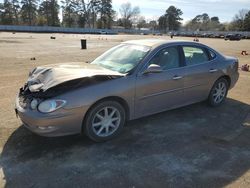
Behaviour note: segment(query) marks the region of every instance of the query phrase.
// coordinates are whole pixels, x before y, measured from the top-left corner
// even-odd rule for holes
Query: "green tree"
[[[7,0],[5,0],[3,6],[4,4],[4,11],[2,19],[3,24],[8,25],[12,25],[13,23],[13,19],[14,15],[13,14],[11,2]]]
[[[19,0],[12,0],[13,11],[15,19],[14,22],[17,26],[19,24],[20,10],[20,5]]]
[[[62,4],[63,20],[63,25],[67,27],[71,27],[76,25],[78,17],[77,13],[76,9],[77,11],[77,2],[70,0],[64,0],[66,1],[62,1],[63,6]]]
[[[179,9],[173,6],[170,6],[166,11],[166,12],[165,16],[168,24],[169,30],[178,30],[181,24],[181,22],[179,21],[183,20],[180,16],[184,13]]]
[[[1,24],[10,25],[18,25],[19,23],[19,14],[20,8],[19,4],[17,0],[5,0],[4,2],[0,4],[0,22]]]
[[[161,16],[160,16],[158,20],[159,24],[159,30],[160,30],[166,33],[168,25],[167,22],[165,15]]]
[[[192,26],[193,30],[200,30],[204,31],[208,30],[208,25],[210,21],[210,19],[207,13],[202,13],[204,14],[198,15],[193,19],[192,18],[191,24],[191,28]]]
[[[101,28],[111,28],[111,27],[113,20],[113,19],[115,12],[113,9],[112,4],[112,0],[101,0],[99,8],[100,18],[98,21],[98,27]]]
[[[204,14],[198,15],[187,23],[185,26],[187,30],[196,31],[208,31],[208,30],[212,31],[216,31],[221,30],[223,29],[223,25],[220,23],[219,18],[220,17],[215,16],[210,18],[208,14],[206,13],[202,13]]]
[[[2,22],[3,18],[4,11],[4,7],[3,3],[0,3],[0,24],[3,24],[3,20]]]
[[[11,0],[10,3],[11,1],[11,5],[13,17],[13,24],[17,25],[19,24],[19,20],[20,14],[19,16],[20,12],[20,5],[18,0]]]
[[[22,0],[21,3],[21,16],[22,20],[25,25],[34,25],[36,24],[37,14],[37,5],[38,1],[36,0]]]
[[[4,0],[4,3],[2,5],[2,15],[1,13],[2,20],[2,24],[6,25],[10,25],[14,24],[14,16],[13,7],[11,1],[7,0]]]
[[[165,30],[166,33],[166,30],[178,30],[181,24],[181,22],[179,21],[183,20],[180,16],[184,13],[179,9],[174,6],[170,6],[166,11],[166,13],[159,18],[159,27],[161,30]]]
[[[208,25],[208,30],[213,31],[223,30],[223,25],[220,23],[219,18],[220,17],[214,16],[216,17],[211,17],[211,18]]]
[[[46,0],[42,2],[39,6],[38,13],[37,24],[41,26],[42,25],[48,25],[49,15],[49,2]]]
[[[245,16],[243,27],[245,31],[250,31],[250,11],[248,11],[248,12]]]
[[[55,0],[45,0],[40,4],[38,12],[40,24],[41,22],[41,21],[46,23],[46,25],[51,26],[58,26],[60,25],[59,16],[58,18],[59,12],[59,8],[60,8],[57,1]]]
[[[220,17],[214,16],[216,17],[211,17],[211,22],[214,22],[219,24],[220,23],[219,18]]]
[[[156,30],[157,28],[157,21],[155,20],[151,20],[148,24],[149,28],[152,30]]]

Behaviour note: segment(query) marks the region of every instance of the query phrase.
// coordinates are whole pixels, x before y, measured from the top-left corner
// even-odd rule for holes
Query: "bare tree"
[[[237,30],[241,31],[244,30],[244,21],[249,10],[243,9],[241,9],[235,16],[233,20],[230,25],[230,30]]]
[[[131,3],[127,2],[129,3],[126,3],[122,4],[119,10],[120,14],[121,14],[121,18],[123,22],[123,26],[126,28],[130,28],[132,27],[132,23],[134,23],[137,19],[140,13],[140,10],[138,6],[134,7],[132,7]]]
[[[139,30],[142,28],[146,27],[147,23],[145,17],[144,16],[140,16],[138,19],[137,26]]]
[[[238,14],[235,15],[236,20],[237,19],[244,20],[246,16],[246,14],[247,14],[249,10],[245,9],[240,9],[242,10],[239,10]]]

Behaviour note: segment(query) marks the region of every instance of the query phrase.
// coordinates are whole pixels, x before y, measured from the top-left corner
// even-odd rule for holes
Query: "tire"
[[[93,106],[87,114],[86,118],[84,122],[84,131],[85,135],[89,137],[92,140],[96,142],[102,142],[113,139],[115,137],[120,133],[125,123],[126,116],[125,111],[122,105],[119,103],[115,101],[103,101]]]
[[[211,90],[208,98],[208,102],[210,106],[217,106],[221,105],[224,101],[227,95],[228,91],[229,85],[228,81],[224,78],[221,78],[217,80],[214,84]]]

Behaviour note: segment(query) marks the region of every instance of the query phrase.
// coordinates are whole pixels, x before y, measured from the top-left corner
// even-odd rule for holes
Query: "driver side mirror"
[[[161,66],[155,64],[151,64],[144,72],[143,74],[156,73],[160,73],[164,70],[161,68]]]

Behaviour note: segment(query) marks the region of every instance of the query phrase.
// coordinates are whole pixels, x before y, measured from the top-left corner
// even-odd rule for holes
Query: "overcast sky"
[[[195,17],[196,15],[204,13],[208,13],[210,17],[214,16],[218,16],[221,22],[226,22],[231,21],[236,13],[241,9],[250,9],[250,0],[189,0],[191,1],[185,0],[138,0],[134,1],[130,0],[132,6],[139,6],[141,11],[141,15],[146,17],[146,19],[156,19],[160,16],[164,14],[165,10],[172,4],[183,11],[182,19],[183,18],[185,22]],[[115,10],[119,13],[119,9],[122,3],[128,2],[128,0],[113,0],[113,6]],[[0,0],[1,3],[4,0]]]
[[[171,5],[173,5],[182,10],[183,12],[182,18],[184,19],[184,22],[193,18],[198,14],[207,13],[210,17],[214,16],[218,16],[221,22],[231,21],[235,14],[241,9],[250,9],[250,0],[189,0],[191,1],[185,0],[140,0],[134,1],[130,0],[131,4],[134,6],[139,6],[141,11],[141,15],[145,16],[148,19],[156,18],[163,14],[167,8]],[[126,0],[113,0],[113,5],[115,10],[119,12],[119,8],[122,3],[129,2]]]

